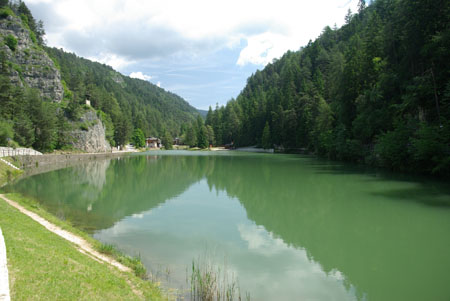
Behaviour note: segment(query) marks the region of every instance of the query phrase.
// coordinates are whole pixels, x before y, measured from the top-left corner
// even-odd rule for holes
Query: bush
[[[133,135],[131,138],[131,140],[136,148],[141,148],[145,146],[145,138],[144,134],[140,128],[134,130]]]
[[[2,146],[6,146],[8,145],[8,141],[13,138],[14,134],[13,128],[12,124],[6,121],[0,121],[0,145]]]
[[[114,254],[115,250],[115,247],[113,245],[109,244],[104,244],[102,243],[98,248],[99,252],[104,253],[102,254],[110,255]]]
[[[30,30],[30,37],[33,43],[35,44],[37,43],[37,39],[35,34],[34,32]]]
[[[173,148],[173,140],[171,136],[168,131],[165,131],[161,141],[163,145],[165,150],[172,150]]]
[[[411,136],[411,131],[404,125],[400,123],[393,131],[389,131],[383,134],[378,137],[377,145],[375,147],[375,154],[379,159],[379,163],[384,167],[394,170],[404,171],[410,169],[409,137]]]
[[[80,124],[80,129],[83,131],[88,131],[89,129],[88,125],[84,123]]]
[[[18,148],[19,147],[21,146],[15,141],[10,139],[10,141],[9,139],[7,144],[9,148],[10,147],[14,149]]]
[[[450,171],[450,156],[449,149],[450,135],[448,131],[450,123],[441,127],[437,125],[432,126],[422,123],[417,131],[416,130],[415,136],[410,139],[413,149],[412,155],[415,164],[419,170],[434,174],[448,174]]]
[[[2,7],[0,10],[0,18],[3,19],[7,18],[9,16],[13,16],[14,14],[12,10],[8,7]],[[1,7],[1,2],[0,5]]]
[[[15,51],[17,47],[18,42],[16,38],[12,35],[10,33],[7,37],[6,35],[5,41],[6,45],[13,51]]]

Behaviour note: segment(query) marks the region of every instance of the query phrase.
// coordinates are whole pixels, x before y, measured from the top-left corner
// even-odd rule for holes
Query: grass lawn
[[[0,186],[1,186],[8,181],[14,178],[22,173],[23,172],[15,169],[14,169],[3,162],[0,162]],[[2,159],[14,164],[15,162],[9,157],[3,157]]]
[[[81,253],[69,242],[52,233],[30,218],[0,199],[0,224],[5,240],[10,281],[11,300],[53,300],[57,299],[72,300],[157,300],[161,299],[161,293],[158,287],[149,281],[145,281],[131,273],[121,272],[117,269],[107,264],[99,262],[86,255]],[[7,195],[7,197],[16,201],[21,198],[16,195]],[[42,211],[38,213],[51,222],[55,222],[49,216],[41,215]],[[20,202],[23,206],[26,200],[22,198]],[[30,208],[34,205],[30,203],[26,207]],[[66,225],[64,229],[69,229],[71,225]],[[59,220],[58,225],[62,226],[63,222]],[[35,208],[35,212],[43,209]]]

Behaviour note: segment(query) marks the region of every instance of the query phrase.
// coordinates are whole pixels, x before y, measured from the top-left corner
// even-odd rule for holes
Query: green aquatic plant
[[[217,301],[222,301],[242,300],[238,279],[234,274],[227,269],[226,262],[223,266],[215,264],[209,257],[205,256],[204,258],[200,258],[192,261],[191,273],[187,280],[190,285],[190,294],[191,300],[208,301],[216,300]],[[245,300],[250,300],[250,295],[247,291],[245,295]]]

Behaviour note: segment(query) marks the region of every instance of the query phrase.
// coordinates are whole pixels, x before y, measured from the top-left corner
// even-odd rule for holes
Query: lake
[[[448,183],[405,175],[397,175],[360,167],[295,155],[245,153],[233,151],[215,152],[162,151],[142,153],[121,158],[100,160],[25,178],[7,188],[35,198],[58,217],[68,220],[104,243],[113,244],[128,255],[138,255],[151,273],[171,287],[186,288],[186,278],[193,260],[206,258],[234,275],[239,282],[241,293],[249,292],[252,300],[450,300],[450,187]]]

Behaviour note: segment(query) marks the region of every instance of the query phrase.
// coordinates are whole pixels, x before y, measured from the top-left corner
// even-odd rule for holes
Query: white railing
[[[41,155],[43,154],[35,150],[27,148],[18,148],[4,147],[0,147],[0,157],[16,156],[23,155]]]

